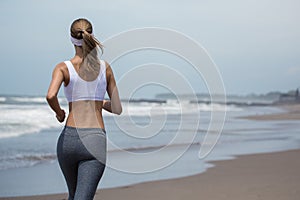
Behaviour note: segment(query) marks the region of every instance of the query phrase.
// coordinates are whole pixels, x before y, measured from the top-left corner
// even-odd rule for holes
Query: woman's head
[[[71,31],[71,36],[77,39],[83,39],[83,35],[82,34],[84,30],[90,34],[92,34],[93,30],[92,25],[88,20],[83,18],[78,18],[80,19],[77,19],[72,23],[70,31]]]
[[[82,47],[83,54],[83,58],[89,66],[93,66],[99,64],[99,60],[97,56],[98,52],[98,47],[100,48],[103,53],[103,47],[101,43],[97,40],[93,34],[93,29],[92,24],[88,20],[83,18],[80,18],[75,20],[72,24],[70,29],[71,35],[71,39],[72,41],[75,46]]]

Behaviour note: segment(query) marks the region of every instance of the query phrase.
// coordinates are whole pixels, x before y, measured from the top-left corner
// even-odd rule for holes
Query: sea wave
[[[150,102],[130,103],[125,103],[121,106],[123,106],[123,111],[122,115],[135,116],[145,116],[160,115],[164,115],[169,114],[167,115],[176,114],[187,114],[199,112],[222,112],[227,111],[225,112],[234,111],[241,111],[244,109],[243,108],[233,105],[227,105],[214,103],[212,104],[200,103],[202,104],[197,104],[186,102],[168,101],[165,103],[154,103]]]
[[[56,155],[57,154],[45,153],[40,153],[20,154],[21,153],[13,155],[7,156],[2,156],[0,159],[0,170],[15,168],[24,167],[28,167],[32,166],[45,162],[49,162],[53,161],[57,158]]]
[[[10,100],[15,102],[30,103],[46,103],[46,99],[41,97],[11,97]]]
[[[0,105],[0,138],[3,138],[19,136],[25,134],[37,133],[44,129],[57,128],[61,126],[55,119],[54,114],[46,103],[44,98],[40,97],[12,97],[8,96],[6,97],[0,97],[0,101],[4,101]],[[180,115],[203,112],[220,111],[239,111],[244,108],[233,105],[214,104],[198,103],[199,104],[192,103],[187,100],[183,101],[171,100],[162,101],[144,100],[137,100],[133,101],[122,102],[123,110],[122,117],[128,117],[145,117],[163,115]],[[59,98],[59,101],[62,102],[62,106],[67,112],[67,101],[63,98]],[[107,116],[111,116],[111,114],[107,112],[103,112],[105,117]]]
[[[19,136],[25,134],[29,134],[36,133],[44,129],[49,129],[60,126],[56,121],[54,117],[53,118],[53,113],[48,107],[40,105],[31,106],[29,105],[0,105],[0,113],[1,111],[0,120],[0,138],[14,137]]]
[[[10,104],[17,105],[46,105],[47,103],[46,98],[44,97],[39,96],[35,97],[25,96],[0,96],[0,102],[1,104],[5,104],[12,105]],[[66,105],[64,104],[68,104],[67,103],[66,99],[62,97],[58,97],[60,103]]]

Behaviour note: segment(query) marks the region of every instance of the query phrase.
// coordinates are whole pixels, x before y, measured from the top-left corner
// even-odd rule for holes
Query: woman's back
[[[95,71],[87,71],[84,67],[80,67],[82,63],[80,59],[76,58],[69,61],[64,62],[67,67],[67,72],[64,73],[65,79],[65,84],[64,89],[65,95],[69,103],[69,115],[67,119],[66,125],[68,126],[77,127],[104,128],[104,125],[102,115],[102,109],[104,97],[107,87],[107,82],[106,65],[104,61],[100,59],[100,64]]]

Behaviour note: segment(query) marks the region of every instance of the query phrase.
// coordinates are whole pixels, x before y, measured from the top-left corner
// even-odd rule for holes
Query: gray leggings
[[[66,181],[69,193],[69,197],[68,200],[93,200],[98,184],[103,174],[105,168],[106,158],[106,134],[104,129],[96,128],[77,128],[73,127],[65,126],[62,132],[59,137],[57,144],[57,153],[58,161]]]

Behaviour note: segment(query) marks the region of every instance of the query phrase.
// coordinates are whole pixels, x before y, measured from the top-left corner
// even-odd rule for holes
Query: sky
[[[230,0],[226,1],[218,0],[200,0],[174,1],[154,0],[150,1],[136,0],[116,0],[112,1],[92,0],[81,1],[39,0],[0,0],[1,41],[0,50],[1,59],[0,70],[0,94],[39,95],[45,95],[49,86],[52,71],[56,64],[69,59],[74,55],[74,49],[69,40],[69,28],[73,20],[82,17],[89,19],[94,26],[94,32],[99,41],[104,41],[119,33],[137,28],[156,27],[177,31],[193,39],[205,49],[218,68],[227,94],[266,93],[272,91],[279,91],[284,92],[300,87],[300,11],[300,2],[296,0]],[[122,75],[135,67],[149,62],[166,64],[180,72],[198,93],[207,92],[207,87],[204,80],[195,75],[191,67],[175,56],[162,52],[146,50],[124,56],[112,65],[117,82],[121,79]],[[138,89],[135,95],[142,97],[151,97],[157,93],[168,91],[156,85],[142,87]],[[162,77],[172,82],[172,77],[166,74]],[[121,90],[126,90],[127,84],[122,81]],[[141,73],[141,77],[149,75]]]

